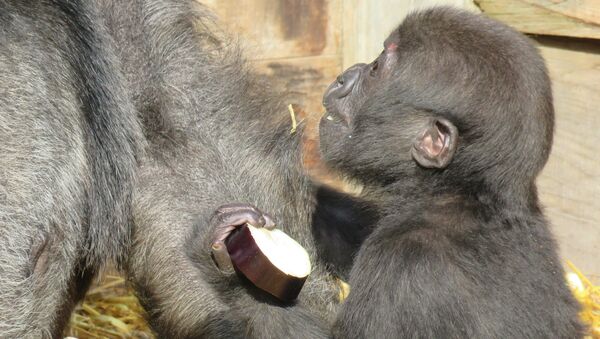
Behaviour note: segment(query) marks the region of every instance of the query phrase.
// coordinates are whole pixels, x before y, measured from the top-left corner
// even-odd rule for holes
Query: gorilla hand
[[[257,227],[264,227],[272,230],[275,226],[275,224],[272,217],[249,204],[236,203],[219,206],[211,218],[210,223],[212,230],[212,236],[210,242],[212,257],[220,271],[226,274],[233,274],[233,267],[225,243],[226,238],[238,227],[247,224]]]

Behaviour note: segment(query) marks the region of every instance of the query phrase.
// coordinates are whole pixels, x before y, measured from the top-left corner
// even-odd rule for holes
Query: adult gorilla
[[[15,1],[0,2],[0,92],[0,292],[0,337],[58,337],[75,302],[85,291],[92,276],[108,261],[124,263],[144,303],[158,332],[166,337],[231,336],[326,336],[329,330],[328,321],[336,304],[338,289],[332,276],[318,263],[297,304],[281,307],[241,286],[235,277],[222,275],[213,264],[205,244],[194,244],[213,232],[208,222],[216,207],[235,200],[249,203],[271,212],[281,227],[305,245],[315,260],[316,250],[310,231],[315,200],[313,189],[300,169],[300,132],[292,135],[286,105],[247,69],[236,47],[223,42],[228,38],[215,27],[211,14],[192,0],[76,1],[59,0]]]

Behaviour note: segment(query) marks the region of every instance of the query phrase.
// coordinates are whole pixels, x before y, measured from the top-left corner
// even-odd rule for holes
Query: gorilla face
[[[532,179],[544,165],[552,138],[552,112],[547,75],[537,65],[543,63],[529,44],[507,28],[499,28],[493,23],[478,19],[478,24],[489,27],[489,31],[462,24],[462,20],[470,20],[468,16],[428,13],[409,17],[385,40],[383,52],[370,64],[357,64],[342,73],[326,92],[323,101],[326,112],[320,123],[320,146],[322,158],[329,166],[355,179],[377,180],[386,185],[417,171],[423,175],[435,175],[454,163],[445,176],[462,176],[465,180],[493,181],[520,166],[519,176]],[[491,32],[503,33],[510,37],[487,45],[481,41],[494,41],[496,34]],[[459,38],[449,38],[447,31],[453,31]],[[531,135],[542,135],[542,138],[531,141]],[[539,95],[539,102],[530,99],[533,94]],[[485,174],[494,168],[494,174]],[[527,58],[521,51],[527,51]]]
[[[341,124],[347,127],[352,123],[352,116],[361,106],[378,85],[385,85],[397,61],[397,44],[386,41],[385,49],[372,63],[368,64],[361,63],[352,66],[337,77],[336,81],[331,84],[326,91],[324,96],[323,103],[326,109],[325,120],[334,124]]]
[[[438,51],[442,43],[431,42],[429,53],[420,39],[409,39],[415,34],[407,34],[402,26],[386,39],[382,53],[370,64],[357,64],[344,71],[326,91],[323,101],[326,111],[320,122],[320,148],[322,157],[328,165],[351,177],[377,179],[383,182],[390,182],[401,176],[399,172],[404,172],[417,165],[424,168],[445,168],[453,158],[458,138],[458,131],[445,110],[425,107],[436,98],[443,98],[455,85],[449,84],[440,91],[436,91],[436,77],[445,69],[454,76],[456,72],[443,61]]]
[[[320,147],[323,157],[326,161],[338,154],[340,149],[344,148],[346,140],[351,139],[357,112],[363,107],[368,98],[372,96],[376,91],[383,90],[391,83],[391,75],[398,61],[397,50],[398,45],[388,40],[384,45],[385,49],[374,61],[369,64],[360,63],[352,66],[345,71],[329,86],[324,95],[323,102],[326,111],[320,122]]]

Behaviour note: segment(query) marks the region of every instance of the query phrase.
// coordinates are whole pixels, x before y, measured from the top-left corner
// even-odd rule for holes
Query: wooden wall
[[[256,66],[258,70],[271,77],[274,85],[282,86],[291,92],[294,103],[301,103],[305,109],[311,112],[321,112],[321,96],[329,84],[337,75],[341,69],[342,0],[322,0],[301,1],[293,0],[248,0],[244,1],[228,0],[208,0],[203,2],[215,10],[232,31],[238,34],[246,50],[246,55]]]
[[[274,86],[281,86],[291,91],[293,103],[306,112],[305,118],[309,126],[308,151],[316,153],[316,123],[322,111],[321,98],[325,89],[343,69],[357,62],[368,62],[380,53],[385,36],[412,10],[438,4],[447,4],[483,12],[526,33],[533,34],[547,62],[554,85],[555,106],[557,115],[555,141],[550,160],[539,180],[541,198],[561,248],[563,258],[571,260],[586,273],[600,276],[600,152],[595,148],[600,146],[600,39],[600,13],[600,0],[474,0],[400,0],[245,0],[207,0],[203,2],[214,9],[233,32],[238,33],[246,48],[246,54],[261,72],[270,78]],[[313,155],[308,157],[308,163],[317,173],[322,169]]]
[[[383,41],[387,36],[402,20],[410,12],[420,9],[438,5],[445,5],[473,9],[474,7],[470,0],[379,0],[375,1],[361,0],[344,0],[343,12],[343,67],[346,68],[358,62],[367,62],[376,58],[383,48]]]

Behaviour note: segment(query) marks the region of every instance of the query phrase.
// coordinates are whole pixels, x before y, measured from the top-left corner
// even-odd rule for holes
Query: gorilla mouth
[[[331,114],[328,110],[327,112],[326,110],[324,118],[329,121],[336,122],[341,122],[341,118],[339,115],[332,113]]]
[[[333,109],[329,109],[326,105],[325,109],[326,108],[325,112],[322,118],[332,123],[341,124],[345,125],[347,128],[349,125],[349,119],[344,115],[338,112],[338,110]]]

